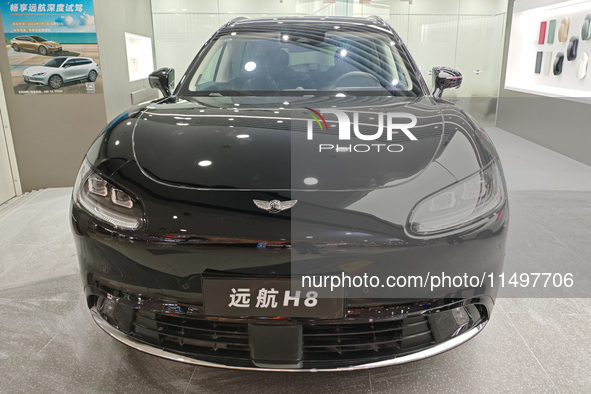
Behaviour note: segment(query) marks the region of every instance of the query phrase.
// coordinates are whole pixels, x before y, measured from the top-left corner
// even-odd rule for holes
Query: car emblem
[[[282,201],[276,200],[267,201],[261,200],[256,200],[252,200],[258,208],[265,210],[271,213],[278,213],[285,210],[292,208],[297,202],[297,200]]]

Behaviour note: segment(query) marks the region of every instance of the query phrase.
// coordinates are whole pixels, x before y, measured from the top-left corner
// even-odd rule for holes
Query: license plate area
[[[204,277],[202,281],[203,300],[204,312],[206,316],[215,317],[230,317],[307,318],[336,319],[344,317],[345,299],[342,291],[333,293],[330,298],[319,296],[319,290],[300,288],[294,283],[293,290],[291,279],[263,278],[218,278]]]

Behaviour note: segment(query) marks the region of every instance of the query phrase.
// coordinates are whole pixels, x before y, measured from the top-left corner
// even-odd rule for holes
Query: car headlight
[[[487,217],[501,207],[506,199],[502,175],[496,162],[492,161],[483,170],[431,195],[417,204],[410,214],[408,222],[408,230],[412,234],[420,236],[447,235],[462,231],[466,227]]]
[[[31,76],[44,76],[47,74],[44,72],[40,72],[42,73],[36,73]]]
[[[48,45],[49,48],[54,48],[56,47],[52,45]]]
[[[85,159],[80,169],[74,188],[74,200],[91,215],[118,228],[123,229],[134,230],[140,227],[143,222],[143,211],[138,202],[122,190],[112,185],[102,177],[92,170],[91,166]]]

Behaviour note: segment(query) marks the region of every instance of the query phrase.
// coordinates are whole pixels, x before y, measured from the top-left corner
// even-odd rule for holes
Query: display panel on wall
[[[522,0],[515,3],[507,64],[506,89],[552,97],[572,98],[591,102],[591,77],[588,73],[589,53],[591,53],[591,1],[572,0],[568,1],[556,1]]]
[[[102,93],[102,83],[99,62],[99,54],[94,19],[93,0],[77,0],[71,3],[22,0],[17,2],[7,1],[0,2],[0,8],[14,91],[18,94],[85,94]]]

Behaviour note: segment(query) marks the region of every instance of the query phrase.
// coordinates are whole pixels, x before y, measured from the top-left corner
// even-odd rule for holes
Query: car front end
[[[47,41],[42,43],[44,44],[42,45],[46,46],[48,53],[60,52],[63,50],[62,45],[62,44],[52,41]]]
[[[508,223],[508,204],[502,169],[496,152],[485,132],[473,119],[452,104],[427,94],[421,76],[398,38],[385,23],[345,18],[332,20],[329,33],[323,19],[285,18],[225,25],[199,55],[173,96],[137,106],[110,122],[86,154],[72,195],[71,221],[87,303],[95,322],[112,337],[144,352],[187,363],[227,368],[284,371],[341,371],[393,365],[429,357],[452,348],[474,337],[489,322],[497,290],[485,279],[502,271]],[[218,42],[241,44],[239,37],[261,29],[278,29],[272,40],[248,41],[265,47],[261,54],[277,54],[277,46],[292,54],[321,47],[329,60],[356,56],[350,38],[363,37],[356,45],[374,37],[374,28],[384,33],[375,43],[397,48],[398,78],[387,77],[387,90],[359,90],[379,79],[348,69],[323,93],[317,82],[297,75],[299,88],[281,87],[283,74],[271,81],[264,75],[239,79],[240,86],[268,88],[276,90],[209,92],[215,81],[203,80],[198,69]],[[239,62],[247,74],[256,69],[268,70],[258,58],[244,58]],[[326,71],[315,65],[320,81],[338,69],[326,61]],[[307,26],[319,40],[316,44],[308,35],[295,38]],[[456,277],[483,278],[480,282],[454,281]],[[296,71],[306,75],[310,66],[300,64]],[[331,41],[332,23],[338,27],[337,39]],[[235,61],[233,44],[224,47]]]
[[[45,68],[36,66],[28,68],[23,71],[23,76],[24,82],[28,84],[47,85],[48,83],[48,79],[50,75],[50,71]]]

